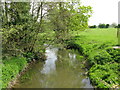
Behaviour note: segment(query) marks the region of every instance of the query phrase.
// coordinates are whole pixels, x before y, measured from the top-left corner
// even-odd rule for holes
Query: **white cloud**
[[[108,24],[114,23],[112,22],[118,23],[118,3],[120,0],[81,0],[82,4],[85,5],[89,5],[93,7],[93,12],[94,12],[92,16],[89,21],[89,25],[94,25],[94,24],[98,25],[100,23],[107,23],[105,24],[109,23]]]

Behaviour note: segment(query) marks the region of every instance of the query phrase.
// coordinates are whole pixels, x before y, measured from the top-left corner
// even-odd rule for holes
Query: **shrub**
[[[95,83],[97,87],[102,88],[109,88],[114,86],[115,85],[119,85],[120,80],[118,79],[119,75],[117,74],[118,72],[119,64],[117,63],[113,63],[113,64],[99,65],[97,65],[97,64],[92,67],[89,72],[90,77],[92,81],[93,83],[94,81],[94,85]]]
[[[117,61],[115,62],[120,63],[120,50],[119,49],[107,48],[106,50],[111,56],[113,60],[114,58],[114,61]]]
[[[30,62],[33,58],[34,60],[34,56],[33,53],[27,52],[29,53],[25,53],[24,56],[25,57],[27,58],[27,62]]]

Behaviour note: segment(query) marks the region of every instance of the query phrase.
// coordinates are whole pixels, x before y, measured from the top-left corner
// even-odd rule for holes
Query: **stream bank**
[[[116,34],[116,30],[114,29],[103,29],[97,30],[99,29],[94,29],[92,30],[87,30],[78,34],[74,35],[74,36],[71,41],[70,39],[67,43],[68,43],[68,48],[72,48],[80,50],[80,52],[86,59],[88,65],[86,65],[88,68],[88,74],[92,83],[95,87],[96,88],[120,88],[120,72],[119,74],[120,69],[119,64],[120,66],[120,49],[115,49],[112,47],[117,45],[116,40],[117,42],[117,39],[115,35]],[[100,34],[103,33],[105,34]],[[105,37],[107,36],[108,38]]]
[[[8,58],[3,60],[2,65],[2,77],[1,88],[11,88],[15,83],[16,85],[16,83],[18,79],[19,78],[28,70],[31,65],[32,67],[32,64],[34,64],[39,61],[40,61],[40,60],[31,59],[28,63],[28,58],[21,56],[13,56],[15,57],[10,57]],[[40,59],[42,60],[41,61],[44,61],[44,59]]]

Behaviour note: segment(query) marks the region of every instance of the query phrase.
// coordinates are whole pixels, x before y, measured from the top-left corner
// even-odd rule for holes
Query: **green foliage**
[[[119,49],[117,50],[110,48],[106,48],[106,51],[113,57],[111,57],[115,62],[120,63],[120,50]]]
[[[6,65],[12,64],[18,66],[18,69],[19,71],[22,70],[23,67],[27,64],[26,59],[27,58],[21,57],[22,58],[18,57],[14,57],[10,58],[10,60],[5,60],[2,62]]]
[[[90,73],[90,77],[92,81],[93,83],[94,81],[94,85],[95,83],[97,87],[102,88],[109,88],[114,86],[115,85],[119,85],[119,81],[120,82],[118,78],[119,78],[118,72],[118,68],[119,64],[117,63],[112,63],[110,64],[100,65],[96,65],[92,66],[92,67],[89,72]]]
[[[24,25],[20,25],[12,26],[9,28],[4,28],[2,29],[3,33],[2,35],[3,37],[3,44],[2,42],[3,46],[3,57],[5,57],[13,55],[13,56],[22,55],[25,53],[26,53],[30,52],[35,54],[37,52],[44,49],[45,48],[40,48],[43,44],[45,42],[42,42],[38,44],[37,45],[37,41],[36,39],[38,35],[36,37],[36,28],[28,25],[26,24]],[[38,46],[39,48],[39,49],[37,48]]]
[[[90,17],[92,12],[91,8],[92,9],[90,6],[84,7],[86,6],[81,6],[79,2],[76,3],[72,2],[73,4],[68,3],[70,2],[58,2],[60,3],[56,2],[58,3],[52,3],[53,6],[50,5],[48,11],[50,13],[50,17],[49,15],[48,17],[50,21],[50,24],[53,29],[55,32],[56,37],[57,41],[57,43],[62,43],[66,40],[70,39],[71,37],[71,36],[70,32],[73,31],[80,31],[85,30],[88,26],[88,20]],[[75,6],[80,6],[76,8],[75,7]]]
[[[97,26],[95,25],[91,26],[88,27],[90,28],[97,28]]]
[[[120,24],[119,23],[116,27],[116,28],[120,28]]]
[[[106,28],[109,28],[110,25],[108,24],[106,24]]]
[[[112,56],[108,54],[110,53],[108,53],[104,50],[101,50],[97,51],[91,52],[91,55],[90,53],[88,59],[92,65],[97,64],[98,64],[102,65],[107,63],[108,62],[112,61],[114,60],[110,57]]]
[[[17,75],[19,71],[17,66],[15,65],[4,65],[2,69],[3,73],[2,71],[2,79],[3,83],[2,81],[2,86],[3,88],[7,87],[8,83]],[[13,71],[13,69],[14,69],[14,70]]]
[[[24,69],[27,64],[26,58],[20,57],[12,57],[12,58],[8,60],[4,60],[3,63],[4,64],[2,68],[2,88],[5,88],[9,85],[7,84],[17,76],[15,75],[18,75],[20,71]]]
[[[101,24],[101,23],[97,26],[100,28],[109,28],[111,26],[108,24]]]
[[[5,11],[3,8],[2,21],[3,21],[2,23],[2,27],[1,32],[2,30],[3,44],[2,42],[3,48],[2,47],[3,54],[3,58],[7,58],[11,56],[15,56],[24,55],[24,53],[29,53],[29,52],[33,54],[37,53],[41,50],[43,50],[43,48],[36,49],[36,47],[42,47],[40,46],[44,47],[43,44],[43,42],[39,44],[42,44],[40,45],[36,44],[38,40],[38,33],[41,32],[39,33],[43,32],[40,27],[40,23],[36,21],[29,12],[30,8],[30,2],[10,2],[12,3],[4,2],[6,3],[2,4],[2,7],[5,7]],[[8,7],[9,6],[11,7]]]
[[[117,30],[113,29],[95,29],[91,30],[92,29],[81,32],[76,35],[76,31],[74,34],[75,38],[73,39],[71,43],[75,44],[81,47],[81,49],[80,49],[85,57],[86,57],[89,64],[89,75],[92,82],[96,87],[101,88],[115,88],[119,86],[120,82],[119,76],[120,76],[119,72],[120,68],[119,66],[120,62],[120,50],[113,49],[112,47],[117,44],[117,37],[115,35]]]
[[[71,12],[74,12],[72,16],[70,22],[71,20],[70,24],[70,28],[72,31],[85,30],[88,26],[88,20],[90,17],[92,12],[92,8],[89,6],[85,7],[87,6],[81,6],[77,8],[79,9],[78,10],[74,10]]]
[[[3,39],[2,40],[2,44],[3,64],[4,62],[3,71],[3,87],[6,87],[9,81],[10,81],[24,68],[27,63],[34,59],[36,60],[45,58],[44,54],[45,52],[45,47],[44,45],[45,43],[49,45],[52,42],[62,43],[72,37],[70,35],[71,31],[78,31],[85,30],[86,27],[87,29],[88,24],[88,20],[91,15],[92,9],[90,6],[83,6],[78,2],[72,2],[74,5],[68,2],[54,2],[50,3],[42,2],[34,2],[34,6],[30,5],[30,2],[12,2],[12,0],[9,4],[9,2],[4,2],[2,5],[2,29],[0,29],[1,30]],[[27,58],[28,59],[22,58],[18,58],[18,56],[23,56]],[[79,6],[78,9],[74,7]],[[10,58],[12,56],[15,58]],[[46,11],[45,13],[43,12]]]
[[[29,62],[33,60],[34,58],[34,57],[33,53],[27,52],[29,53],[24,54],[24,58],[25,56],[27,58],[27,62]]]
[[[99,24],[98,27],[101,28],[106,28],[106,25],[104,24]]]
[[[3,7],[6,7],[4,9],[2,8],[3,13],[2,18],[2,25],[3,27],[6,26],[14,25],[23,23],[27,22],[30,16],[29,15],[30,3],[29,2],[25,3],[27,2],[15,2],[7,3],[9,2],[4,2],[3,6],[4,5]]]
[[[59,43],[63,42],[71,37],[69,32],[75,30],[84,30],[88,26],[87,22],[90,16],[92,11],[90,6],[84,7],[86,6],[81,6],[81,5],[78,1],[78,3],[71,2],[75,4],[73,5],[69,2],[58,2],[46,3],[42,2],[36,3],[37,8],[33,8],[36,6],[32,6],[31,7],[30,2],[10,2],[12,3],[5,2],[5,3],[1,5],[6,8],[3,9],[2,19],[3,23],[2,25],[3,39],[3,54],[6,58],[7,55],[8,57],[12,55],[15,56],[19,55],[23,55],[25,53],[32,53],[34,57],[34,54],[40,52],[44,49],[43,46],[45,42],[48,44],[47,42],[48,40],[50,34],[54,35],[54,39],[51,39]],[[42,10],[46,7],[47,12],[44,14],[43,15],[44,10]],[[80,6],[77,8],[75,8],[76,5]],[[32,10],[31,12],[32,14],[29,13],[30,10]],[[53,32],[54,32],[54,34],[50,33]],[[33,13],[36,12],[36,14]],[[39,50],[38,48],[39,46]]]

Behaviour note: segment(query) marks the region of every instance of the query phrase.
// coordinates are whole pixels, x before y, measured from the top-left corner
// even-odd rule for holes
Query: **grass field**
[[[117,29],[113,28],[104,29],[100,29],[96,28],[97,29],[88,29],[84,31],[78,32],[74,32],[73,37],[74,37],[72,42],[77,45],[81,47],[81,50],[85,57],[87,58],[87,62],[89,63],[89,76],[92,82],[95,86],[95,87],[104,88],[115,88],[120,86],[119,74],[120,66],[119,68],[120,60],[120,50],[116,50],[112,48],[114,46],[118,44],[117,33]]]
[[[117,44],[118,43],[117,34],[117,29],[113,28],[103,29],[95,28],[97,29],[88,29],[84,31],[80,32],[75,32],[75,34],[74,35],[79,37],[79,35],[82,39],[82,41],[86,41],[87,39],[88,43],[90,40],[90,42],[93,41],[97,42],[98,43],[111,42],[111,44]]]

